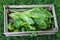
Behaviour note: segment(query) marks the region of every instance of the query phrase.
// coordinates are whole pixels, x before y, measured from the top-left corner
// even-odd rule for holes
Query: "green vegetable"
[[[30,18],[26,16],[23,17],[22,15],[21,19],[27,23],[30,24],[34,24],[34,21]]]
[[[7,27],[8,27],[8,29],[13,31],[14,29],[15,31],[15,27],[11,25],[13,24],[9,23]]]
[[[15,29],[14,32],[20,32],[20,30],[19,29]]]
[[[41,9],[37,8],[34,8],[31,12],[32,15],[40,17],[38,18],[33,18],[33,20],[34,20],[36,24],[38,24],[40,29],[45,29],[49,26],[46,25],[50,23],[51,25],[51,22],[52,14],[48,11],[46,9],[40,8]],[[49,20],[48,21],[48,19],[49,19]]]
[[[31,30],[36,30],[35,26],[32,26],[28,24],[26,24],[25,27],[30,29]]]
[[[36,8],[32,9],[30,13],[32,16],[32,18],[37,19],[35,18],[39,18],[43,20],[46,20],[46,16],[45,13],[43,13],[39,8]]]
[[[45,17],[52,18],[52,14],[46,9],[40,8],[40,10],[44,12],[41,13],[43,13],[47,16]]]
[[[12,13],[8,15],[10,16],[10,17],[15,20],[19,19],[19,16],[14,13]]]
[[[27,23],[23,22],[25,21],[20,20],[16,20],[15,19],[14,24],[16,28],[19,28]]]
[[[34,30],[35,31],[36,30],[36,26],[33,24],[37,24],[38,25],[37,28],[41,29],[45,29],[51,26],[49,25],[53,23],[50,22],[52,22],[51,18],[53,17],[51,13],[46,9],[40,8],[34,8],[23,12],[18,12],[10,13],[9,16],[14,20],[13,24],[14,22],[14,26],[17,30],[17,28],[20,29],[22,30],[20,31],[29,31]]]
[[[11,13],[9,16],[13,18],[15,20],[20,20],[20,19],[26,22],[26,23],[33,24],[34,24],[34,21],[23,13],[24,12],[14,12],[16,13]]]
[[[46,29],[47,28],[47,24],[44,20],[38,19],[34,19],[34,21],[38,24],[40,29]]]

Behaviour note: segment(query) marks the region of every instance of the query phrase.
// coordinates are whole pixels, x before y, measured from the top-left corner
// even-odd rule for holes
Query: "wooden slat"
[[[58,31],[58,27],[56,15],[55,10],[53,5],[52,7],[52,11],[54,19],[55,25],[55,30]]]
[[[7,14],[5,9],[5,5],[4,8],[4,32],[8,32],[7,25],[8,24],[7,21]]]
[[[8,5],[9,8],[28,8],[39,7],[49,7],[53,5]],[[7,6],[7,5],[6,4],[6,6]]]
[[[58,31],[54,31],[52,30],[50,31],[31,31],[19,32],[7,32],[4,34],[17,34],[24,33],[22,34],[27,33],[25,34],[30,33],[34,33],[32,32],[39,33],[53,33]]]
[[[30,36],[32,34],[26,33],[28,34],[23,33],[25,34],[21,33],[23,34],[19,33],[21,34],[4,34],[7,36]],[[48,35],[55,34],[55,32],[49,33],[51,32],[47,33],[48,32],[44,33],[40,32],[42,33],[35,34],[38,35]]]

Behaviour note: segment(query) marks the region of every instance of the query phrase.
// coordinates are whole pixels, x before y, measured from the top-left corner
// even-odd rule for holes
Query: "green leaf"
[[[9,14],[10,17],[15,20],[20,18],[19,17],[19,16],[14,13]]]
[[[19,28],[27,23],[23,22],[25,21],[20,20],[16,20],[15,19],[14,24],[16,28]]]
[[[34,24],[34,21],[30,18],[26,16],[24,16],[24,15],[20,17],[22,20],[29,24]]]
[[[14,20],[19,19],[17,20],[21,19],[27,23],[32,24],[34,24],[34,21],[30,18],[27,16],[26,15],[24,12],[15,12],[15,14],[9,14],[13,16],[10,16],[16,19]]]
[[[13,27],[11,23],[10,22],[7,26],[9,30],[14,30],[15,29],[14,25]]]
[[[29,28],[31,30],[36,30],[35,26],[31,26],[30,24],[26,24],[25,26],[24,24],[25,28]],[[28,31],[28,30],[27,29],[27,31]]]
[[[20,30],[19,29],[15,29],[14,32],[20,32]]]
[[[41,11],[43,11],[41,12],[45,14],[47,18],[52,18],[52,14],[46,9],[40,8]]]
[[[31,30],[35,30],[37,29],[33,26],[28,26]]]
[[[43,20],[47,19],[46,18],[46,16],[39,8],[35,8],[33,9],[32,9],[30,13],[32,16],[32,18],[39,18]]]
[[[43,20],[39,19],[35,19],[33,20],[37,23],[35,24],[38,24],[40,29],[46,29],[47,27],[47,23]]]

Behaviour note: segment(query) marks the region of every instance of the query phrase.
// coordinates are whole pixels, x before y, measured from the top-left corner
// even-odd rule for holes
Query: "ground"
[[[60,15],[60,1],[58,0],[0,0],[0,40],[60,40],[60,17],[59,19]],[[54,4],[57,17],[58,24],[59,28],[59,31],[54,35],[47,35],[41,36],[43,35],[37,36],[35,36],[33,37],[28,36],[24,37],[26,36],[20,37],[15,37],[17,36],[13,37],[7,37],[3,34],[4,30],[4,12],[3,5],[35,5],[33,4],[37,5],[38,3],[38,5],[43,4]]]

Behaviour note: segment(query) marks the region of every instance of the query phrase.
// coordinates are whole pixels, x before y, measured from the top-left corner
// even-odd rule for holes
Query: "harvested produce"
[[[45,29],[49,27],[51,27],[51,24],[53,25],[51,21],[54,21],[52,20],[53,17],[51,13],[52,13],[47,10],[47,9],[44,9],[44,8],[32,8],[32,9],[26,11],[23,11],[23,12],[14,12],[9,14],[9,17],[11,17],[13,21],[14,20],[13,23],[10,23],[8,24],[8,28],[9,30],[13,30],[14,32],[17,32],[18,31],[19,32],[19,30],[21,30],[21,31],[36,31],[37,28],[39,28],[39,29]],[[10,29],[10,25],[12,29]],[[35,23],[37,26],[35,26]],[[13,25],[15,26],[13,27]],[[15,29],[14,31],[13,29]],[[11,24],[13,24],[11,25]],[[20,29],[18,30],[18,29]]]

